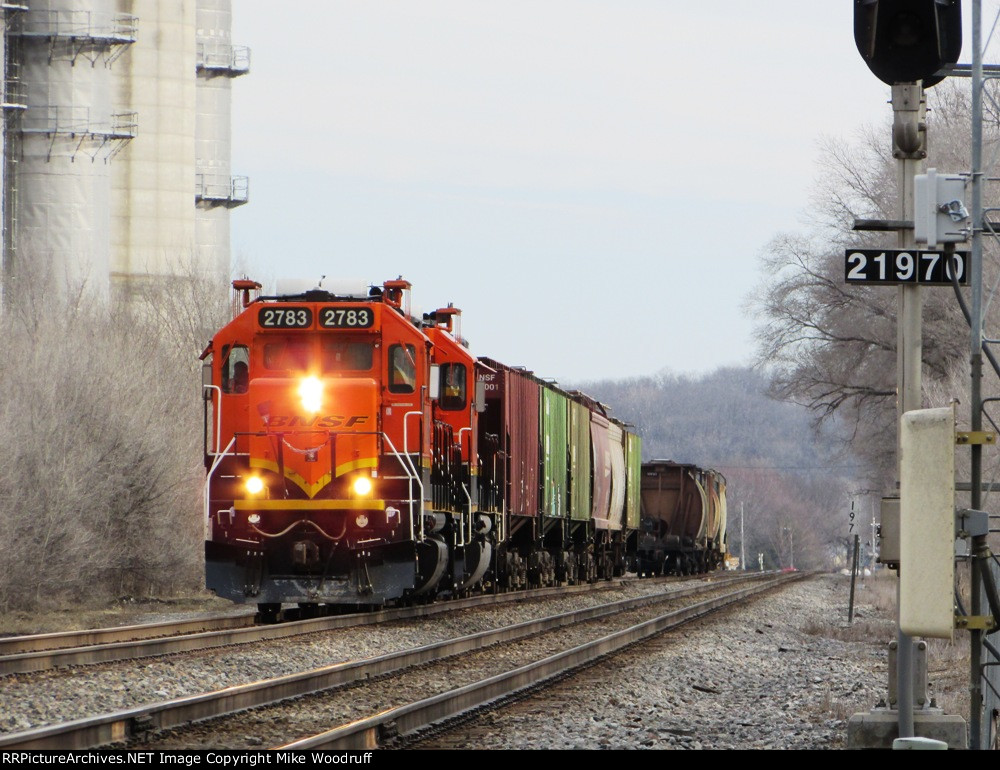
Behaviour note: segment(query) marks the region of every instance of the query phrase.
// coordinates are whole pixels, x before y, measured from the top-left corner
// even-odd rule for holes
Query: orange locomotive
[[[410,284],[400,278],[378,287],[334,291],[318,288],[263,297],[256,281],[234,280],[234,319],[217,333],[205,351],[206,469],[205,505],[207,586],[222,597],[256,603],[265,617],[276,617],[283,603],[374,606],[483,589],[498,590],[622,574],[626,561],[626,543],[638,525],[639,440],[595,402],[560,390],[525,373],[472,357],[459,335],[460,310],[448,306],[415,320],[410,313]],[[532,380],[532,401],[489,401],[486,390],[500,374],[512,383]],[[563,434],[547,435],[552,403],[565,412]],[[579,447],[566,431],[572,412],[583,424]],[[509,437],[516,435],[534,454],[519,453]],[[567,458],[590,453],[592,461],[572,463]]]

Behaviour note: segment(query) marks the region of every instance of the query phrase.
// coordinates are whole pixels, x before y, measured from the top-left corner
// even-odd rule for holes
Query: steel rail
[[[180,631],[185,635],[170,635],[172,623],[168,623],[10,638],[0,641],[0,652],[6,646],[16,648],[25,644],[21,652],[0,655],[0,675],[35,672],[62,667],[88,665],[145,658],[290,637],[304,634],[429,616],[477,607],[490,606],[516,601],[611,589],[631,580],[627,578],[605,583],[542,588],[508,593],[479,595],[440,603],[291,621],[275,625],[249,625],[245,622],[235,627],[224,619],[216,630],[192,633],[205,625],[207,620],[183,622],[188,632]],[[724,581],[738,578],[709,578]],[[76,643],[82,646],[63,646]]]
[[[209,616],[185,621],[166,621],[101,628],[4,637],[0,639],[0,672],[4,671],[2,660],[7,656],[33,652],[47,651],[127,641],[132,641],[172,635],[244,627],[253,623],[254,613]]]
[[[663,632],[672,629],[755,594],[802,577],[802,572],[772,578],[767,584],[749,587],[675,611],[505,673],[413,703],[387,710],[379,714],[279,747],[288,750],[320,749],[329,750],[372,749],[380,747],[398,737],[405,737],[441,721],[489,704],[552,679]]]
[[[123,742],[152,730],[166,729],[356,682],[436,660],[615,614],[658,602],[662,603],[720,588],[718,583],[703,584],[568,612],[363,660],[335,664],[312,670],[196,695],[184,697],[73,721],[0,736],[0,749],[88,749]],[[760,572],[736,582],[755,579],[760,583]]]

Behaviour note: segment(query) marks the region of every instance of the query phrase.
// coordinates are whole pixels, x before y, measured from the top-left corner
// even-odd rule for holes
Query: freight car
[[[400,279],[376,287],[285,289],[264,297],[258,282],[234,280],[233,320],[216,333],[202,355],[204,366],[206,480],[204,502],[207,587],[236,602],[256,602],[264,618],[275,618],[284,604],[372,607],[462,594],[596,580],[623,574],[639,522],[640,440],[603,405],[578,392],[566,392],[522,369],[470,354],[460,334],[461,312],[450,305],[418,318],[410,312],[410,282]]]
[[[641,574],[696,574],[714,570],[724,563],[726,552],[727,513],[726,508],[725,478],[720,472],[665,460],[657,460],[642,465],[641,498],[641,519],[636,545],[636,570]]]

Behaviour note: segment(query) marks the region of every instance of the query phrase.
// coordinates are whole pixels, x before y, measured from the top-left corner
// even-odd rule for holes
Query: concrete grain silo
[[[247,72],[250,64],[249,49],[244,46],[233,46],[231,39],[231,0],[199,0],[197,10],[197,109],[195,142],[196,150],[196,235],[201,264],[227,276],[230,268],[230,209],[248,201],[248,181],[246,176],[233,176],[231,169],[231,97],[232,79]]]
[[[195,0],[119,0],[119,5],[128,8],[138,19],[138,41],[115,65],[115,96],[138,114],[139,129],[135,138],[113,161],[111,272],[116,291],[128,293],[141,289],[145,277],[189,273],[194,253],[195,11]]]
[[[117,13],[113,0],[33,0],[10,20],[6,43],[8,58],[15,65],[27,108],[8,126],[5,150],[11,161],[5,183],[5,202],[10,208],[11,230],[6,235],[6,261],[16,276],[25,267],[34,275],[43,273],[59,286],[74,292],[81,284],[90,295],[108,297],[110,286],[110,243],[111,159],[135,133],[135,119],[128,109],[116,105],[112,98],[111,64],[135,39],[135,18]]]
[[[3,280],[5,284],[27,264],[74,291],[82,283],[91,296],[132,296],[150,279],[171,276],[209,275],[215,279],[228,277],[230,256],[228,215],[232,207],[246,201],[246,178],[234,183],[230,169],[230,79],[249,70],[249,54],[246,48],[234,48],[230,42],[231,0],[26,0],[23,6],[3,3],[5,68]],[[7,94],[23,94],[23,105],[8,104]]]
[[[7,35],[0,35],[0,88],[2,88],[0,131],[0,149],[8,147],[8,126],[19,121],[20,116],[27,107],[23,86],[19,77],[20,62],[8,55],[12,48],[8,43]],[[0,163],[0,233],[10,233],[14,221],[13,198],[6,194],[7,189],[6,180],[12,176],[17,154],[12,152],[3,151]],[[0,237],[0,307],[2,307],[5,285],[4,278],[10,274],[13,267],[11,260],[12,255],[6,247],[8,239]],[[0,6],[0,21],[3,25],[2,29],[10,29],[16,14],[27,9],[23,6],[19,6],[10,3]]]

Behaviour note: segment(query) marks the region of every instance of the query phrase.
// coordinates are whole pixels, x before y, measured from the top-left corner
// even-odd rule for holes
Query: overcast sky
[[[746,293],[761,281],[759,258],[771,236],[797,228],[818,173],[819,149],[832,138],[851,138],[862,125],[890,122],[889,90],[868,71],[855,48],[850,0],[685,1],[675,0],[333,0],[285,3],[235,0],[232,41],[252,48],[251,72],[233,83],[233,173],[250,176],[250,203],[232,212],[233,257],[254,277],[356,277],[375,284],[402,275],[414,284],[414,304],[428,311],[451,302],[461,309],[471,351],[566,382],[670,372],[699,373],[751,360],[753,320],[744,313]]]

